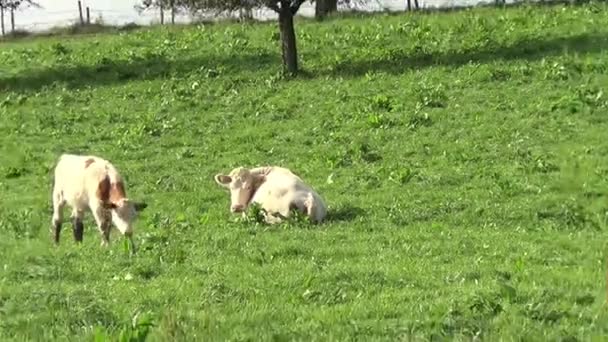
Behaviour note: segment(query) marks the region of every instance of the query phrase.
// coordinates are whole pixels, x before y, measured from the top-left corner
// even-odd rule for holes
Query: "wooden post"
[[[159,4],[160,12],[160,24],[163,25],[164,25],[164,14],[163,1],[161,0]]]
[[[78,6],[79,14],[80,24],[83,25],[84,25],[84,20],[83,15],[82,4],[80,0],[78,0]]]
[[[7,33],[5,33],[4,14],[4,7],[0,6],[0,23],[2,36],[3,36]]]
[[[171,22],[173,26],[175,23],[175,7],[174,0],[170,0],[171,10]]]
[[[14,12],[15,8],[13,7],[11,7],[10,15],[11,19],[11,31],[13,35],[15,32],[15,21]]]
[[[87,25],[90,25],[90,9],[87,5],[86,10],[86,21]]]

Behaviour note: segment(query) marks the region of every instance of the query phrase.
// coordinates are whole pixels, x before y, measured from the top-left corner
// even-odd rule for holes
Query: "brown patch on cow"
[[[111,186],[109,177],[106,176],[101,182],[100,180],[96,194],[97,197],[102,204],[107,207],[110,203],[110,192]]]
[[[123,181],[119,181],[111,184],[109,192],[109,201],[114,204],[118,202],[120,200],[124,198],[126,198],[126,193],[124,187]]]
[[[118,202],[122,199],[126,197],[126,195],[123,182],[119,181],[115,183],[112,183],[107,175],[98,185],[97,194],[98,199],[101,201],[103,206],[107,208],[112,209],[116,208]]]
[[[266,181],[266,175],[268,174],[266,174],[262,175],[254,176],[254,178],[253,185],[256,190]]]
[[[253,175],[252,185],[252,189],[248,199],[246,203],[250,204],[254,196],[258,190],[261,185],[266,181],[266,176],[264,175],[255,175],[254,177]]]
[[[95,160],[91,158],[90,158],[86,160],[85,163],[85,169],[89,167],[91,164],[95,162]]]

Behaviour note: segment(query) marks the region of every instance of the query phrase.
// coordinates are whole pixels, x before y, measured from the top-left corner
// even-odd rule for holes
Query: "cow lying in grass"
[[[314,223],[319,223],[324,220],[327,210],[324,201],[312,188],[307,185],[296,175],[287,168],[268,166],[250,169],[241,167],[233,169],[228,175],[218,174],[214,177],[218,184],[229,189],[231,194],[231,211],[235,213],[242,212],[243,214],[250,204],[257,203],[265,210],[265,219],[268,224],[280,223],[283,218],[288,218],[292,210],[296,209],[304,214]]]
[[[136,216],[136,212],[144,209],[147,205],[133,202],[126,197],[124,181],[114,166],[106,160],[95,156],[83,156],[68,154],[62,154],[54,170],[54,183],[52,196],[53,206],[53,214],[52,223],[54,230],[54,241],[58,245],[62,222],[62,209],[67,203],[72,209],[72,214],[74,237],[77,242],[83,242],[83,221],[84,211],[89,207],[94,217],[102,238],[102,246],[108,246],[112,221],[124,236],[128,237],[132,247],[135,248],[132,237],[133,231],[132,225]]]

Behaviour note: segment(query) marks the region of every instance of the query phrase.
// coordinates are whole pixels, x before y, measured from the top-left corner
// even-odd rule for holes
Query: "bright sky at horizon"
[[[37,0],[42,8],[27,8],[17,11],[15,15],[16,28],[33,31],[44,30],[56,26],[65,26],[78,20],[78,0]],[[133,22],[144,25],[160,21],[158,10],[147,11],[141,14],[135,9],[135,5],[142,2],[139,0],[82,0],[83,12],[87,5],[91,13],[91,22],[101,17],[105,23],[117,25]],[[421,7],[439,7],[479,3],[481,0],[418,0]],[[367,5],[369,10],[387,8],[393,10],[405,10],[407,0],[378,0],[378,4]],[[315,13],[311,3],[307,2],[302,6],[299,15],[310,16]],[[274,13],[267,11],[258,11],[253,15],[259,19],[274,19]],[[179,16],[175,19],[179,22],[187,22],[190,18],[186,16]],[[168,11],[165,15],[165,20],[170,20]],[[10,20],[5,20],[7,27]]]

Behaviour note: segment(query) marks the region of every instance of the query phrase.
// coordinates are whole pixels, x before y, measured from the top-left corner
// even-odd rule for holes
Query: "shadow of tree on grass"
[[[278,53],[263,52],[265,53],[230,55],[222,56],[212,55],[180,60],[171,60],[161,56],[157,56],[133,61],[105,59],[94,65],[76,65],[55,67],[39,70],[34,69],[10,76],[0,76],[0,90],[36,90],[59,83],[69,88],[106,85],[126,82],[130,80],[151,80],[176,76],[183,76],[198,70],[206,69],[210,77],[214,77],[213,72],[225,68],[225,73],[254,72],[261,70],[280,70],[280,57]],[[564,37],[556,37],[550,38],[538,37],[521,40],[506,46],[491,44],[485,47],[460,51],[450,51],[439,53],[410,52],[398,50],[388,55],[365,60],[351,60],[342,62],[329,71],[306,71],[301,74],[306,78],[323,76],[346,77],[358,77],[372,71],[400,74],[412,69],[419,69],[437,65],[460,66],[472,62],[485,63],[498,60],[538,60],[546,57],[560,55],[567,52],[584,53],[595,53],[608,50],[608,35],[604,33],[588,33]]]
[[[397,51],[377,59],[371,59],[356,61],[346,61],[337,65],[334,69],[328,72],[331,76],[354,77],[361,76],[373,71],[394,74],[400,74],[412,69],[420,69],[436,65],[451,66],[461,66],[471,62],[486,63],[499,60],[526,60],[530,61],[539,60],[546,57],[561,55],[565,53],[596,53],[608,50],[608,33],[588,33],[564,37],[544,38],[540,37],[521,40],[506,46],[491,44],[485,47],[461,51],[448,51],[444,53],[416,53]]]
[[[280,61],[279,56],[268,53],[261,54],[244,54],[229,56],[210,55],[180,60],[172,60],[162,56],[154,56],[146,59],[130,60],[119,60],[103,59],[96,64],[88,65],[71,65],[26,71],[16,75],[0,77],[0,90],[38,90],[57,83],[61,83],[68,88],[80,88],[88,86],[101,86],[127,82],[131,80],[150,80],[166,78],[173,76],[184,76],[194,72],[199,71],[207,77],[217,77],[223,68],[226,73],[236,74],[247,70],[252,71],[279,65]]]

